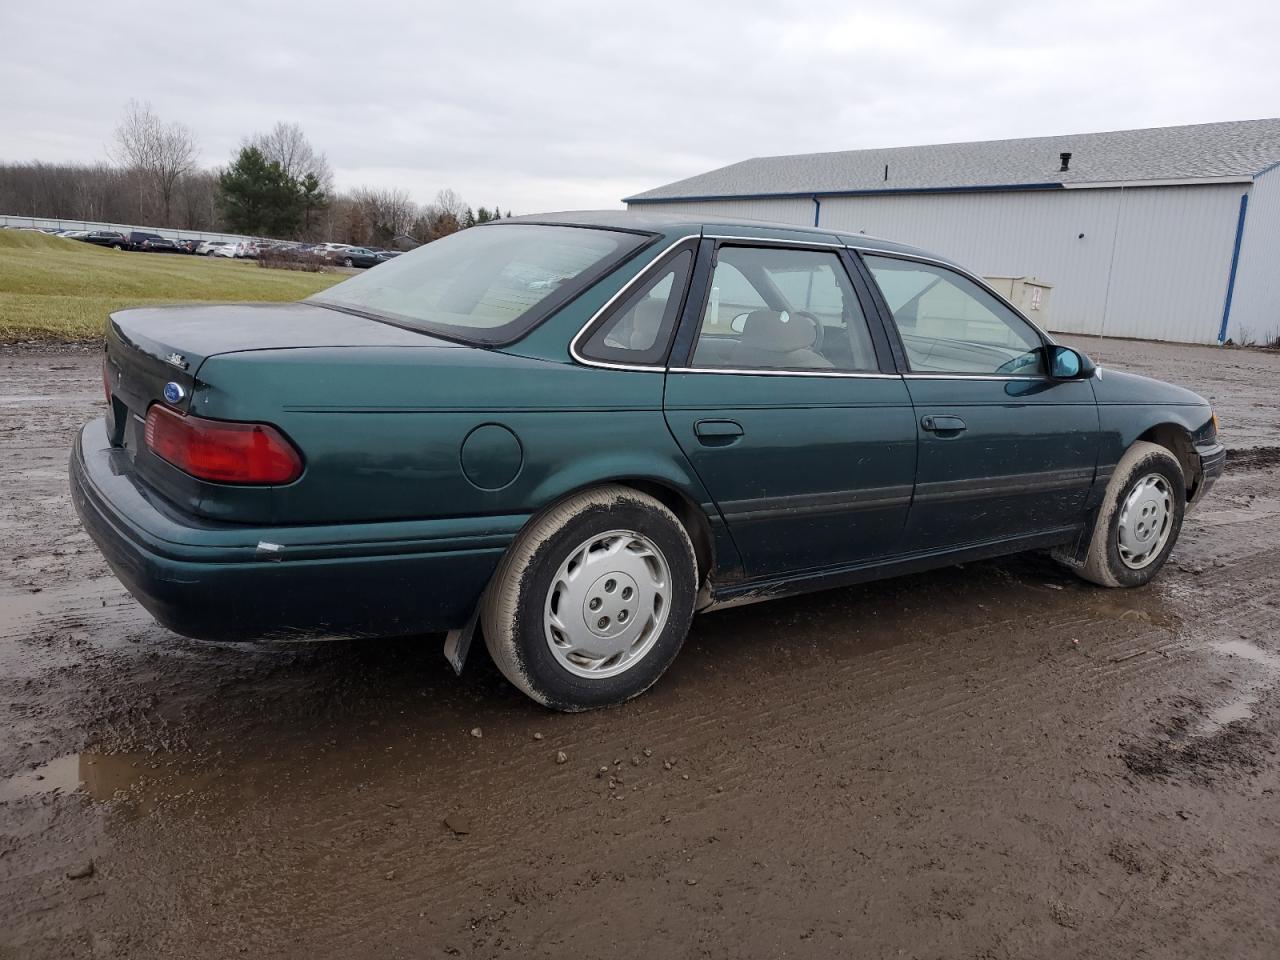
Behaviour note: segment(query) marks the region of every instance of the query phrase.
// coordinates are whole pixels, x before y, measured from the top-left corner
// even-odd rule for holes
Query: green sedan
[[[504,676],[539,703],[567,711],[620,703],[655,683],[681,649],[694,613],[1020,551],[1048,550],[1086,579],[1109,588],[1146,584],[1168,559],[1186,511],[1222,473],[1225,456],[1208,403],[1183,388],[1107,369],[1053,340],[962,266],[905,245],[816,229],[615,212],[506,219],[440,239],[296,304],[126,309],[110,316],[103,368],[107,414],[84,427],[71,453],[71,491],[82,521],[121,580],[161,623],[188,637],[237,640],[383,636],[445,631],[445,653],[459,670],[477,629]]]

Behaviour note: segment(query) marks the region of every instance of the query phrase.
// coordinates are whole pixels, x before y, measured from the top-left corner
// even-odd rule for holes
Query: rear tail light
[[[147,412],[144,436],[148,448],[159,457],[198,479],[230,484],[287,484],[301,476],[303,465],[299,453],[280,431],[268,424],[210,420],[179,413],[154,403]]]

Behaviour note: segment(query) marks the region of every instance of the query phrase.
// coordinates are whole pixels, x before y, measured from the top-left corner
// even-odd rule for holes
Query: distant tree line
[[[160,120],[149,104],[130,101],[107,149],[110,164],[0,163],[0,214],[111,222],[178,229],[228,232],[283,239],[342,242],[379,247],[424,243],[476,224],[511,216],[511,212],[483,207],[474,210],[451,189],[443,189],[427,204],[415,203],[406,190],[362,187],[346,192],[335,191],[332,171],[323,153],[315,151],[299,125],[280,122],[271,131],[247,137],[228,167],[212,170],[199,167],[199,143],[184,124]]]

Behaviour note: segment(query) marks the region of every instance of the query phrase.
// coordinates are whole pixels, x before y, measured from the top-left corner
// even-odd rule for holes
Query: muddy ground
[[[271,647],[195,644],[160,629],[127,597],[78,526],[66,495],[66,454],[77,426],[99,412],[97,351],[8,349],[0,358],[0,957],[1014,957],[1274,957],[1280,954],[1280,695],[1280,432],[1280,355],[1079,339],[1099,360],[1180,381],[1216,399],[1232,458],[1229,474],[1187,523],[1171,565],[1148,589],[1100,591],[1037,557],[1013,558],[704,616],[666,679],[625,708],[579,716],[550,715],[510,690],[481,656],[456,680],[441,657],[439,638]]]

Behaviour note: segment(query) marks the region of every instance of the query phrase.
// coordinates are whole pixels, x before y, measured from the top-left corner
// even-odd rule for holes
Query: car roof
[[[863,249],[891,253],[906,253],[946,262],[950,260],[911,245],[868,235],[770,221],[739,218],[667,213],[645,210],[604,210],[600,211],[562,211],[508,218],[489,222],[480,226],[514,223],[538,223],[633,230],[666,234],[696,232],[710,236],[739,236],[743,238],[788,240],[794,242],[838,243]]]

